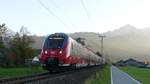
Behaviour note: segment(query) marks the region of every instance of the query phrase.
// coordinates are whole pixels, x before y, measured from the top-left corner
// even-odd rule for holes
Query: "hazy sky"
[[[100,33],[116,29],[123,26],[127,24],[130,24],[134,26],[139,28],[150,27],[150,0],[81,0],[41,0],[41,1],[47,8],[47,9],[42,6],[39,2],[39,0],[0,0],[0,24],[5,23],[11,29],[15,31],[17,31],[23,26],[27,27],[29,31],[33,34],[39,35],[43,35],[50,34],[56,32],[63,32],[67,33],[78,32],[100,32]],[[88,14],[90,16],[87,16],[87,12]]]

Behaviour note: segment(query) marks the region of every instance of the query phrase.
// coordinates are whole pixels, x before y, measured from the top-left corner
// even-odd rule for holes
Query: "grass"
[[[111,84],[110,81],[110,67],[108,65],[106,66],[101,70],[97,72],[96,71],[96,75],[95,73],[91,78],[86,81],[85,80],[85,84]]]
[[[22,76],[29,75],[42,72],[45,72],[45,70],[44,70],[40,67],[34,67],[32,68],[0,68],[0,78],[13,77]]]
[[[134,78],[143,84],[150,84],[150,69],[143,68],[129,67],[120,67],[120,69],[126,72]]]

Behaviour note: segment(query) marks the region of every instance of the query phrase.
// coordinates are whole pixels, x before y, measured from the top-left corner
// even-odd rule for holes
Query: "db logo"
[[[55,51],[51,51],[51,54],[55,54]]]

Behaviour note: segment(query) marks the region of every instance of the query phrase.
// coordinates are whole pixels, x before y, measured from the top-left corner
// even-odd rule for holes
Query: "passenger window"
[[[71,43],[71,47],[73,51],[73,43]]]

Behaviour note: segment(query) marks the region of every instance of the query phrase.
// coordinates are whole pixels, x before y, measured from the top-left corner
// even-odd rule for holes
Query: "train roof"
[[[47,37],[54,36],[62,36],[66,38],[70,37],[66,34],[64,33],[53,33],[55,34],[51,34]]]

